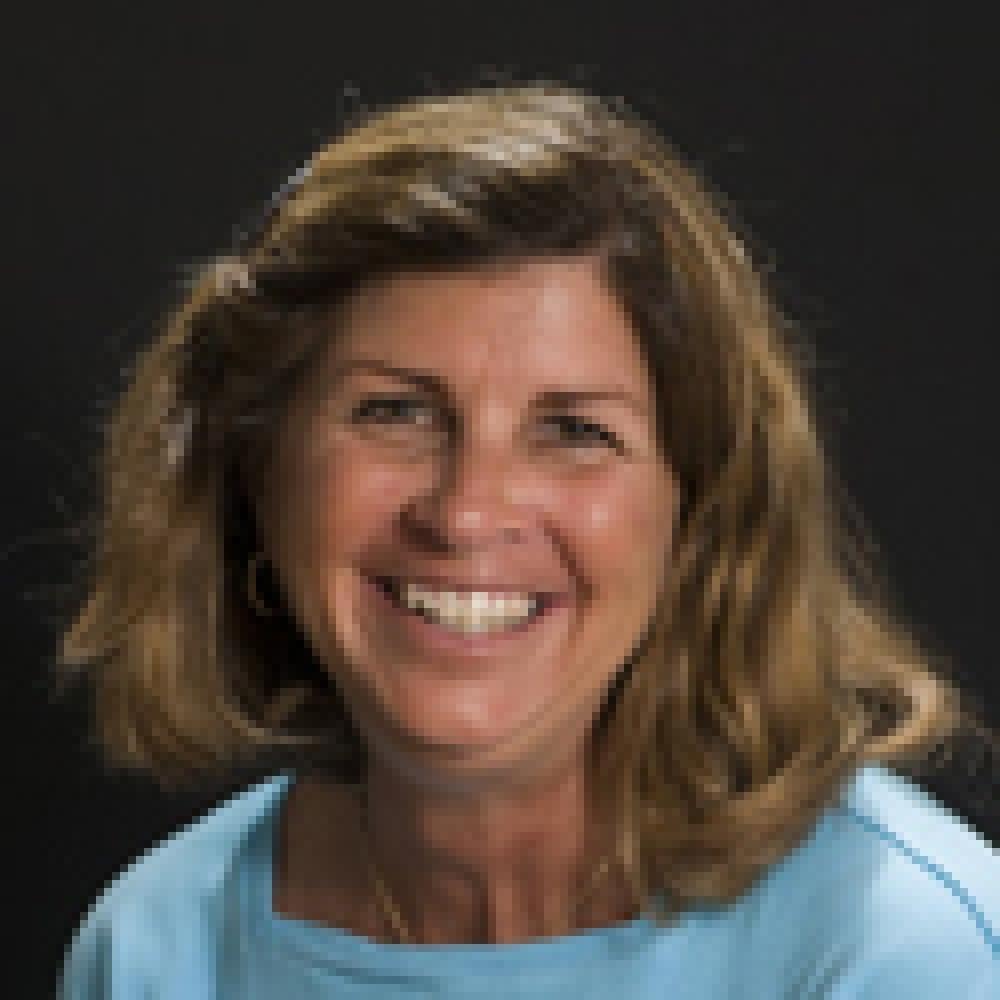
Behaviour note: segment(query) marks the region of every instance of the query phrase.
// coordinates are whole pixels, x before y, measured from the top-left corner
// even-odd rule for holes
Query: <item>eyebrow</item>
[[[368,369],[403,380],[412,382],[437,395],[448,396],[446,383],[434,373],[397,367],[376,359],[361,358],[344,362],[335,369],[333,379],[334,388],[357,369]],[[542,408],[558,406],[589,400],[615,399],[625,402],[645,416],[650,416],[648,406],[635,396],[620,388],[596,388],[562,389],[548,388],[537,395],[535,403]]]

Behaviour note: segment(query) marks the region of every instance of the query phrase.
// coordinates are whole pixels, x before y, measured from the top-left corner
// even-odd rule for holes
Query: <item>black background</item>
[[[662,129],[734,204],[760,253],[777,269],[781,299],[816,344],[836,461],[875,538],[900,604],[923,637],[955,658],[960,680],[998,724],[995,625],[997,538],[995,308],[997,211],[989,140],[996,131],[985,11],[906,4],[844,6],[663,3],[647,10],[618,3],[590,13],[565,3],[516,8],[421,6],[268,5],[256,13],[238,5],[116,5],[28,9],[7,35],[3,169],[5,277],[0,453],[5,511],[0,546],[6,655],[3,674],[9,817],[8,904],[24,942],[9,942],[10,996],[48,996],[65,944],[95,895],[137,854],[244,780],[170,799],[146,782],[105,775],[84,742],[84,703],[51,704],[45,691],[58,625],[72,595],[79,552],[66,530],[94,502],[93,461],[101,421],[171,284],[229,240],[236,226],[348,115],[398,98],[495,80],[563,80],[627,102]],[[938,794],[996,844],[1000,828],[986,775],[972,794],[958,777],[935,788]]]

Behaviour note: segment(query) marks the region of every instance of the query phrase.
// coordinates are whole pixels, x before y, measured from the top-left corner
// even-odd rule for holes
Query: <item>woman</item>
[[[104,527],[92,589],[60,649],[65,680],[82,674],[95,686],[96,733],[110,760],[176,785],[249,762],[269,775],[141,857],[102,894],[75,935],[61,975],[62,997],[615,996],[709,998],[983,998],[1000,995],[1000,866],[991,848],[889,764],[915,763],[943,745],[964,715],[959,694],[885,607],[842,515],[810,408],[806,367],[761,278],[704,188],[649,125],[572,88],[538,85],[419,100],[375,115],[318,151],[234,254],[219,259],[188,289],[139,365],[108,430]]]

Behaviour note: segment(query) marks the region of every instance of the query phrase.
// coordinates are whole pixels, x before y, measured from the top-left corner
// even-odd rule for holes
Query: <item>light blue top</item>
[[[523,998],[723,1000],[1000,1000],[1000,860],[996,850],[915,783],[880,765],[869,765],[856,773],[810,834],[732,906],[691,910],[670,926],[659,930],[649,918],[561,937],[504,945],[395,945],[274,913],[271,904],[273,834],[278,808],[295,775],[287,771],[235,795],[145,853],[113,880],[87,913],[67,950],[59,978],[59,1000],[316,1000],[332,998]]]

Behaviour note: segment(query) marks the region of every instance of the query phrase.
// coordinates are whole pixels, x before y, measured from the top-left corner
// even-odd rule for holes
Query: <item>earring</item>
[[[260,600],[257,591],[256,583],[258,566],[263,561],[260,552],[253,554],[249,560],[247,570],[247,598],[252,607],[261,615],[265,617],[270,617],[274,616],[274,611]]]

